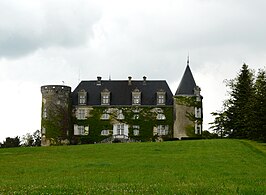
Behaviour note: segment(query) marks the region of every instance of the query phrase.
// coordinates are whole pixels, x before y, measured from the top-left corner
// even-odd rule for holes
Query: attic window
[[[104,89],[101,93],[101,105],[110,105],[110,93],[108,89]]]
[[[86,90],[82,90],[78,92],[78,102],[81,106],[82,105],[86,104],[87,94],[85,91]]]
[[[137,89],[135,89],[132,93],[132,105],[140,105],[141,103],[141,92]]]
[[[161,90],[157,92],[157,105],[165,105],[166,98],[165,97],[165,92],[162,90]]]

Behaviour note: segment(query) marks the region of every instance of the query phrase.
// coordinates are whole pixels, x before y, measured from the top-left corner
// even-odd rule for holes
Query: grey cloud
[[[51,1],[35,1],[38,2],[33,8],[32,2],[19,6],[16,1],[0,1],[0,57],[18,57],[33,52],[38,49],[56,46],[63,47],[74,47],[86,44],[89,38],[93,36],[92,27],[100,18],[101,14],[97,7],[85,1],[77,1],[76,3],[57,1],[49,2]]]

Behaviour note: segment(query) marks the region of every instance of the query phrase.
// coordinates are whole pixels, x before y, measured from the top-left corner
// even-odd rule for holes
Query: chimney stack
[[[99,75],[97,78],[97,85],[101,85],[101,77]]]
[[[128,85],[132,85],[131,81],[132,77],[130,76],[128,76]]]
[[[143,85],[146,85],[146,78],[148,77],[144,76],[143,77]]]

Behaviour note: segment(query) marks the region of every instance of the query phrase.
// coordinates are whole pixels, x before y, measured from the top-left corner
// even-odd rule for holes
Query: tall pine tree
[[[254,107],[252,111],[251,111],[253,115],[253,130],[250,136],[253,139],[257,140],[266,141],[266,71],[264,70],[259,70],[256,80],[255,85],[255,96]]]
[[[227,107],[225,111],[228,118],[226,122],[226,126],[231,128],[231,132],[230,136],[236,138],[249,138],[249,133],[252,129],[251,128],[252,118],[250,115],[250,111],[252,108],[252,104],[254,93],[253,80],[253,75],[252,71],[248,67],[248,65],[244,64],[237,77],[229,82],[228,85],[231,89],[231,92],[229,93],[230,97],[226,105]]]

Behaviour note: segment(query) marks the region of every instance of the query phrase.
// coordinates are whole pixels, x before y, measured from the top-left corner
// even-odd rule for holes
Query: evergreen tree
[[[251,111],[253,114],[253,130],[251,136],[252,139],[266,141],[266,71],[264,70],[259,70],[256,80],[255,85],[255,96],[254,107]]]
[[[227,137],[230,133],[230,128],[227,128],[226,124],[227,124],[228,119],[226,115],[226,112],[224,111],[220,111],[218,112],[212,112],[211,114],[215,117],[214,122],[210,123],[212,126],[210,127],[215,133],[216,134],[220,137],[223,138],[223,137]]]
[[[237,77],[229,82],[228,85],[231,89],[230,96],[229,100],[225,103],[226,107],[225,114],[227,118],[225,125],[226,127],[231,129],[231,137],[238,138],[249,138],[249,133],[252,129],[251,130],[252,124],[252,117],[250,116],[250,112],[252,108],[252,104],[254,95],[253,78],[253,74],[246,64],[244,64]]]

